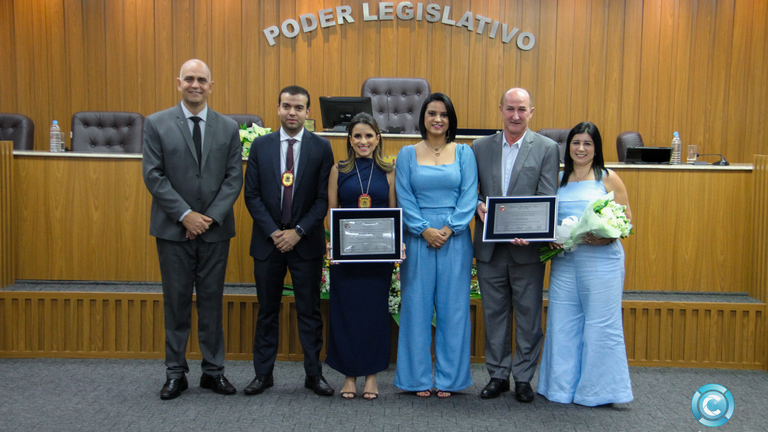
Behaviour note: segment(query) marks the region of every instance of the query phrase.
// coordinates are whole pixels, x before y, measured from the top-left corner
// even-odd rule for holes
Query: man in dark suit
[[[538,251],[542,244],[516,239],[510,244],[483,242],[482,235],[487,211],[485,201],[487,196],[518,196],[551,195],[556,194],[559,165],[559,150],[556,142],[526,129],[534,111],[529,91],[514,87],[503,94],[499,108],[504,121],[504,131],[475,141],[473,147],[479,174],[479,198],[475,228],[474,249],[482,298],[486,338],[485,349],[486,365],[491,379],[481,393],[481,398],[493,398],[510,389],[510,372],[515,380],[516,399],[522,402],[531,402],[535,396],[529,383],[535,372],[542,346],[542,334],[541,320],[543,283],[545,267],[540,261]],[[516,334],[516,351],[513,359],[511,351],[510,316],[513,307],[515,312]]]
[[[150,234],[156,237],[162,280],[165,319],[167,380],[160,393],[161,399],[174,399],[189,387],[185,374],[190,371],[184,355],[190,331],[193,288],[197,295],[198,329],[199,344],[203,358],[200,386],[221,394],[233,394],[237,391],[224,376],[225,349],[222,322],[223,288],[231,238],[235,236],[233,206],[243,185],[241,146],[236,122],[209,109],[206,101],[213,88],[209,67],[200,60],[188,60],[182,67],[176,83],[183,101],[175,107],[147,116],[144,127],[143,174],[145,183],[152,196]]]
[[[259,394],[273,385],[273,371],[278,345],[278,317],[286,269],[290,270],[295,297],[300,341],[304,352],[305,386],[319,395],[331,396],[334,392],[323,376],[319,356],[322,346],[322,320],[320,312],[320,284],[322,268],[322,259],[326,249],[324,220],[328,207],[327,185],[334,158],[329,141],[304,129],[304,122],[310,111],[310,97],[306,89],[296,86],[289,86],[279,92],[278,113],[282,126],[279,131],[257,138],[252,144],[245,177],[245,203],[253,219],[253,228],[250,253],[254,260],[254,271],[259,307],[254,343],[253,358],[256,376],[243,392],[248,395]]]

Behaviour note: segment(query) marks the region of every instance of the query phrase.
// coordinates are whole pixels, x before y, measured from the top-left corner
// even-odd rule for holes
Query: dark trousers
[[[225,344],[222,323],[223,311],[222,307],[224,282],[228,257],[230,240],[207,244],[199,237],[191,241],[178,242],[156,239],[161,272],[164,304],[164,313],[167,378],[179,378],[190,371],[185,356],[191,325],[191,314],[193,291],[197,293],[198,333],[199,345],[203,359],[201,368],[205,374],[215,376],[224,373]]]
[[[277,354],[279,331],[278,317],[281,306],[283,287],[287,269],[290,270],[293,284],[300,342],[304,352],[304,366],[307,375],[311,376],[323,374],[319,356],[322,346],[322,319],[320,311],[320,284],[322,268],[322,257],[307,260],[300,257],[295,250],[283,254],[276,249],[264,260],[254,259],[254,271],[259,307],[254,341],[253,360],[256,374],[272,374]]]

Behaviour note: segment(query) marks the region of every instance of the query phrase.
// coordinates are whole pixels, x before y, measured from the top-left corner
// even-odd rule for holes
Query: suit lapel
[[[293,191],[295,196],[299,184],[303,178],[303,174],[310,157],[312,150],[312,146],[313,138],[307,130],[304,130],[299,158],[299,163],[296,175]]]
[[[189,129],[188,121],[185,116],[180,104],[176,108],[177,122],[180,132],[184,138],[188,148],[194,160],[200,165],[197,157],[195,147],[193,142],[191,133]]]
[[[492,179],[499,179],[499,181],[495,182],[491,196],[502,196],[502,185],[503,179],[501,166],[503,162],[502,158],[503,132],[498,134],[497,138],[494,142],[491,154],[492,158],[491,162],[492,172]]]
[[[209,108],[208,111],[207,118],[205,122],[205,133],[202,151],[202,155],[201,172],[207,162],[208,156],[211,151],[213,143],[213,136],[215,132],[218,121],[217,115],[214,111]]]
[[[275,179],[278,185],[282,184],[282,173],[280,168],[281,164],[281,150],[280,135],[279,131],[273,134],[274,137],[271,143],[269,143],[270,161],[271,159],[274,171]]]
[[[533,135],[526,132],[525,136],[521,144],[512,170],[512,174],[510,177],[510,182],[507,189],[508,196],[513,190],[519,177],[520,172],[529,154],[532,147]]]

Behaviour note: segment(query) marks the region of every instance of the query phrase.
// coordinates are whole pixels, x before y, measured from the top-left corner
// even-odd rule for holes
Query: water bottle
[[[679,136],[679,132],[674,132],[674,137],[672,141],[672,145],[671,145],[673,149],[670,164],[676,165],[681,164],[681,146],[682,148],[681,140]]]
[[[62,140],[60,128],[57,120],[54,120],[50,129],[50,152],[63,152],[62,144]]]

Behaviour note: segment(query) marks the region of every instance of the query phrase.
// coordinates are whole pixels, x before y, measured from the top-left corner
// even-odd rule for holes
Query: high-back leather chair
[[[395,78],[375,77],[366,79],[361,88],[361,96],[371,98],[373,115],[381,131],[389,131],[397,127],[402,128],[401,133],[419,134],[419,116],[423,103],[430,93],[430,84],[423,78]]]
[[[72,133],[71,148],[73,152],[102,153],[142,153],[143,128],[144,118],[141,114],[132,112],[84,112],[75,113],[72,119]]]
[[[254,123],[260,127],[264,127],[263,121],[261,117],[257,115],[247,114],[226,114],[226,116],[233,119],[237,122],[239,126],[244,126],[249,127]]]
[[[558,143],[559,147],[560,155],[560,163],[564,163],[564,155],[568,145],[567,141],[567,137],[571,129],[543,128],[545,129],[540,129],[536,132],[539,134],[549,138]]]
[[[0,140],[8,140],[13,141],[13,146],[14,150],[33,150],[34,146],[34,122],[28,116],[20,114],[12,114],[0,113]]]
[[[626,131],[621,133],[617,136],[616,143],[617,153],[619,162],[624,162],[626,157],[626,152],[628,147],[644,147],[644,143],[642,137],[640,133],[635,131]]]

